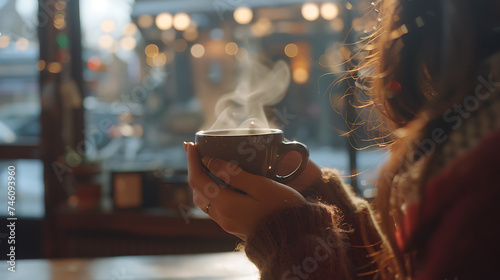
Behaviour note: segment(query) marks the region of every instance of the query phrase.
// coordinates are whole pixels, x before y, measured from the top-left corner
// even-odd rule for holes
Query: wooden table
[[[246,257],[243,253],[230,252],[232,253],[222,253],[187,255],[153,256],[133,256],[90,259],[60,259],[20,260],[16,261],[16,273],[7,270],[7,265],[4,260],[0,266],[0,279],[7,280],[83,280],[149,280],[170,279],[185,280],[189,279],[196,280],[214,279],[229,280],[254,280],[259,279],[258,270]]]

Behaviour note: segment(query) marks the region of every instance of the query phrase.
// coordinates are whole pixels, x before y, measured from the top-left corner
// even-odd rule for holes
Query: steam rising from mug
[[[243,79],[239,84],[234,92],[228,93],[220,98],[215,107],[215,114],[219,117],[209,130],[232,129],[257,128],[270,128],[264,109],[265,106],[272,106],[277,104],[284,98],[287,89],[290,83],[290,69],[286,62],[282,61],[278,61],[271,69],[257,62],[251,62],[250,68],[247,68],[243,74]]]

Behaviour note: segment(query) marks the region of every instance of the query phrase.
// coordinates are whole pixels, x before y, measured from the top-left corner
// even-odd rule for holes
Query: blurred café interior
[[[353,95],[346,95],[353,82],[342,76],[354,64],[351,58],[360,59],[363,50],[353,44],[370,35],[377,23],[377,15],[370,1],[358,0],[25,0],[0,0],[0,182],[5,187],[9,166],[16,166],[17,259],[63,258],[86,258],[146,255],[175,255],[234,251],[237,241],[193,205],[182,141],[193,141],[196,131],[209,127],[217,118],[213,108],[220,97],[235,90],[245,71],[255,61],[268,65],[284,60],[291,69],[291,81],[284,99],[274,106],[265,109],[272,126],[282,129],[287,138],[303,142],[309,147],[311,159],[320,165],[339,168],[361,197],[373,198],[372,180],[386,153],[374,150],[363,127],[351,130],[346,123],[357,124],[356,116],[370,113],[351,106]],[[9,218],[7,190],[2,186],[0,196],[0,217]]]

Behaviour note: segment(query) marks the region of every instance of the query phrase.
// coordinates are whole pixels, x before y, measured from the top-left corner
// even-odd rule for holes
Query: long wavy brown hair
[[[397,225],[401,223],[404,216],[401,207],[403,202],[398,201],[391,203],[391,198],[397,190],[393,188],[392,179],[400,172],[417,161],[418,157],[408,158],[408,154],[417,148],[417,143],[427,137],[434,128],[450,129],[450,124],[445,122],[442,117],[444,112],[474,92],[474,86],[478,68],[483,60],[497,50],[499,46],[491,43],[492,29],[500,23],[499,11],[500,1],[490,0],[381,0],[375,3],[380,23],[376,31],[363,42],[370,45],[372,50],[354,71],[356,79],[362,79],[368,88],[371,105],[384,118],[385,128],[389,132],[391,156],[388,163],[382,168],[377,184],[378,192],[374,202],[379,220],[379,229],[389,247],[392,261],[391,266],[399,275],[399,279],[411,279],[419,269],[418,251],[422,249],[424,244],[415,244],[411,250],[403,252],[398,248],[395,234]],[[424,170],[417,186],[421,194],[424,185],[430,176],[430,170]],[[421,157],[423,153],[412,153]]]

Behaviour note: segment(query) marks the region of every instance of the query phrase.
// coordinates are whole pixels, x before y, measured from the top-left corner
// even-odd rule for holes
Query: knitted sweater
[[[443,147],[431,158],[414,165],[430,165],[435,169],[421,193],[413,188],[413,183],[419,176],[419,171],[414,171],[396,176],[393,183],[407,191],[398,192],[405,196],[403,231],[398,234],[400,250],[417,251],[417,271],[413,278],[429,280],[460,279],[499,279],[496,270],[500,265],[498,254],[500,250],[500,208],[497,203],[500,193],[500,84],[500,53],[488,60],[485,73],[477,79],[489,93],[487,99],[481,101],[479,107],[464,103],[464,105],[474,109],[458,116],[462,116],[461,123],[450,134]],[[382,262],[390,258],[374,221],[374,216],[367,202],[356,197],[347,185],[340,180],[335,170],[323,169],[323,181],[315,185],[314,192],[322,200],[310,200],[305,205],[287,208],[270,216],[246,242],[245,251],[248,257],[260,270],[262,280],[294,279],[396,279],[390,268],[384,269]],[[420,248],[415,248],[415,244],[419,244]]]

